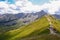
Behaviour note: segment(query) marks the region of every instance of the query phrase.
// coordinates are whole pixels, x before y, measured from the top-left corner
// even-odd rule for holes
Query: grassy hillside
[[[49,28],[49,23],[46,17],[44,15],[43,17],[25,26],[23,26],[17,29],[13,30],[7,32],[2,34],[1,36],[0,34],[0,40],[60,40],[60,36],[58,35],[54,35],[50,34],[50,32],[48,28]],[[59,22],[60,22],[60,21],[57,21],[57,20],[50,16],[47,16],[51,18],[52,23],[54,27],[57,31],[60,31],[59,27],[60,29],[60,27],[59,23],[60,24]],[[57,28],[57,26],[58,26],[58,27]]]
[[[5,24],[1,25],[0,23],[0,34],[4,33],[11,30],[14,30],[20,27],[26,25],[20,20],[12,20],[16,22],[16,24],[9,25],[3,25]],[[12,23],[10,20],[10,24]],[[8,21],[7,24],[9,24]]]
[[[7,37],[3,40],[7,39],[5,40],[15,40],[20,39],[24,37],[31,36],[32,34],[32,36],[34,35],[38,35],[39,34],[43,31],[48,28],[49,24],[46,18],[45,17],[41,17],[43,18],[39,19],[32,23],[28,25],[21,27],[18,29],[9,31],[9,32],[3,34],[5,35],[1,35],[4,37],[1,38],[0,36],[1,39],[5,37],[5,36]]]

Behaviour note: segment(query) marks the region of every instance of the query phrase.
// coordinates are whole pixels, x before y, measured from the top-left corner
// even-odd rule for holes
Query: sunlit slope
[[[51,22],[52,22],[53,28],[59,32],[60,32],[60,21],[53,16],[49,15],[48,16],[47,14],[48,18],[50,18]]]
[[[18,29],[9,31],[10,32],[5,33],[4,38],[6,35],[6,38],[3,40],[17,40],[22,38],[25,37],[35,35],[37,35],[43,31],[47,29],[48,29],[49,25],[49,23],[45,17],[43,17],[30,24],[19,28]],[[1,40],[3,38],[2,36]],[[31,34],[32,34],[33,35],[31,35]],[[9,36],[7,36],[7,35],[8,35]]]
[[[60,21],[56,20],[54,20],[53,24],[56,29],[56,30],[60,32]]]
[[[56,19],[53,17],[51,17],[52,23],[55,29],[60,32],[60,21]]]
[[[50,25],[49,22],[45,16],[41,17],[40,19],[38,19],[35,21],[25,26],[23,26],[17,29],[9,31],[8,32],[3,34],[0,36],[0,40],[60,40],[60,36],[58,35],[54,35],[50,34],[50,33],[49,29],[48,29]],[[58,31],[60,32],[60,21],[56,20],[53,16],[49,15],[47,15],[48,19],[49,17],[52,23],[53,27],[54,28]],[[57,34],[58,34],[58,33],[57,32]]]

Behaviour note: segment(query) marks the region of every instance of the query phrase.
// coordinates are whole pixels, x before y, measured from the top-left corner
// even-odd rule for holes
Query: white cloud
[[[21,10],[20,11],[27,13],[27,12],[31,12],[40,10],[40,6],[38,5],[33,5],[31,2],[27,1],[16,1],[16,6],[19,6]]]
[[[53,1],[48,5],[47,9],[48,7],[48,12],[51,14],[55,14],[56,11],[59,10],[60,6],[60,1]]]
[[[31,1],[25,0],[15,0],[15,4],[9,4],[5,2],[0,2],[0,12],[1,14],[8,13],[13,13],[14,14],[22,12],[26,13],[37,12],[42,10],[47,9],[50,14],[54,14],[55,12],[59,10],[60,6],[60,0],[56,1],[58,0],[52,0],[54,1],[51,0],[50,3],[46,3],[42,5],[35,5],[30,2]]]
[[[7,10],[9,6],[7,6],[9,5],[3,2],[0,2],[0,13],[3,12],[1,13],[5,13]]]
[[[48,12],[51,14],[55,14],[56,11],[59,10],[60,6],[60,0],[50,0],[50,3],[46,3],[42,5],[34,5],[30,2],[29,1],[25,1],[23,0],[22,4],[23,4],[22,8],[20,9],[24,12],[32,12],[32,11],[36,12],[41,10],[48,9]]]
[[[18,13],[20,12],[16,9],[19,8],[17,6],[13,4],[9,4],[5,2],[0,2],[0,14],[11,13],[15,14]]]
[[[15,3],[16,4],[9,4],[5,2],[0,2],[1,6],[0,4],[0,8],[3,8],[1,9],[0,9],[1,11],[0,12],[1,14],[8,13],[13,13],[14,14],[22,12],[26,13],[30,13],[34,11],[35,12],[39,10],[40,10],[40,6],[36,5],[34,5],[30,2],[27,0],[16,0]]]

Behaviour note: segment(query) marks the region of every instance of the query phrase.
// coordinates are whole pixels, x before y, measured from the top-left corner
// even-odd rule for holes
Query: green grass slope
[[[15,30],[12,30],[8,32],[3,34],[2,37],[0,37],[1,40],[19,40],[22,38],[29,36],[37,35],[41,33],[42,31],[46,30],[49,26],[49,24],[46,18],[45,17],[41,17],[43,18],[37,20],[34,22],[30,24],[19,28]],[[4,38],[5,39],[3,39],[3,38]]]
[[[51,16],[51,20],[54,27],[59,33],[60,31],[60,20],[58,20]]]
[[[53,26],[56,30],[60,32],[60,21],[53,16],[49,15],[48,16],[51,20]]]
[[[50,32],[48,28],[49,28],[49,23],[46,17],[44,15],[43,17],[25,26],[23,26],[17,29],[13,30],[7,32],[2,34],[1,36],[0,34],[0,40],[60,40],[60,35],[54,35],[50,34]],[[59,21],[60,23],[60,21],[57,20],[51,16],[47,16],[52,19],[51,20],[51,21],[55,29],[59,32],[60,32],[60,28],[59,30],[60,26],[59,23],[60,25]]]

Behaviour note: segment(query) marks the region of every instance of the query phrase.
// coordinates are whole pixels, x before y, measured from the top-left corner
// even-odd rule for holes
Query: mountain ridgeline
[[[42,10],[42,11],[34,13],[28,13],[24,14],[26,13],[12,14],[7,14],[1,15],[0,20],[1,18],[0,22],[0,26],[1,24],[0,29],[0,40],[60,40],[60,20],[57,20],[55,17],[55,16],[47,14],[47,13]],[[55,32],[51,34],[51,31]],[[50,23],[51,21],[51,25]],[[51,26],[52,24],[52,28]],[[50,29],[51,29],[51,30],[50,31]],[[54,33],[55,33],[55,34],[54,35]]]
[[[42,11],[34,13],[24,13],[12,14],[7,14],[9,13],[4,14],[0,14],[0,30],[1,34],[11,30],[14,30],[22,26],[27,25],[36,20],[40,18],[44,15],[46,14],[43,10]]]
[[[43,10],[39,12],[36,12],[36,13],[18,13],[18,14],[8,14],[7,12],[6,14],[2,14],[2,15],[0,15],[0,25],[13,25],[16,24],[16,22],[17,20],[20,20],[24,22],[28,22],[31,21],[31,20],[34,21],[35,19],[37,19],[37,18],[41,18],[42,16],[46,14]],[[33,20],[32,19],[33,19]]]

